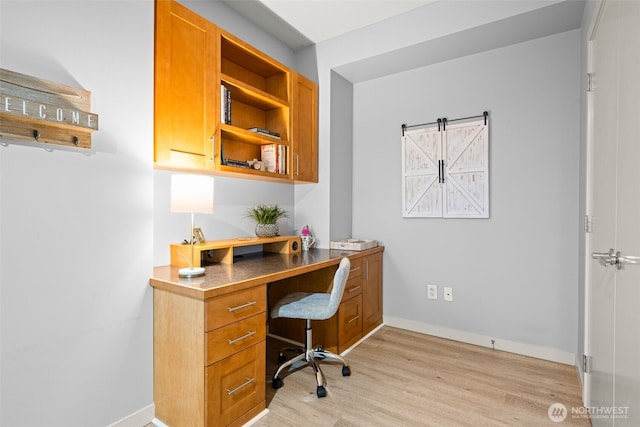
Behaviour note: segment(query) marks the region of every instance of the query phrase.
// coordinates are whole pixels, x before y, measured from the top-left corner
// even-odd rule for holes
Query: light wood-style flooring
[[[327,383],[327,396],[319,400],[316,396],[315,375],[310,367],[286,374],[283,378],[285,386],[275,391],[267,383],[267,402],[269,413],[255,422],[254,426],[316,426],[321,427],[368,426],[542,426],[547,425],[590,426],[589,420],[572,414],[572,409],[581,407],[580,391],[575,367],[541,360],[434,337],[385,326],[346,355],[353,375],[342,378],[340,365],[322,364]],[[567,408],[568,416],[562,423],[552,422],[548,415],[549,406],[560,402]],[[277,347],[283,344],[269,339],[268,381],[270,381],[277,358]]]

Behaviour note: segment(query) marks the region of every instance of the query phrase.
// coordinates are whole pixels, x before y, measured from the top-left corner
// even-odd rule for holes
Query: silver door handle
[[[606,253],[598,253],[596,252],[592,253],[592,259],[598,260],[602,265],[606,267],[617,264],[618,257],[619,251],[617,254],[614,249],[610,249],[610,251]]]
[[[618,256],[618,269],[622,269],[623,265],[626,264],[640,264],[640,257],[636,256]]]
[[[625,264],[640,264],[640,257],[636,256],[621,256],[619,251],[615,251],[614,249],[610,249],[608,253],[592,253],[592,258],[598,260],[603,266],[608,267],[606,266],[616,265],[619,270],[621,270]]]

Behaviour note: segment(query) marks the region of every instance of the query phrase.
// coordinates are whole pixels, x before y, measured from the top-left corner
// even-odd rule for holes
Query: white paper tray
[[[333,249],[361,251],[372,248],[379,246],[378,245],[376,240],[357,239],[353,239],[349,238],[351,239],[347,239],[336,241],[330,241],[330,248]]]

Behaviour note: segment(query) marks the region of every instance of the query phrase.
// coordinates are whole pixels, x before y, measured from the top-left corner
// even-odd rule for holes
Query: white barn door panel
[[[448,125],[444,134],[444,148],[445,172],[444,181],[445,187],[443,216],[451,218],[489,218],[489,186],[488,155],[488,125],[484,125],[484,120],[479,121]]]
[[[442,134],[437,127],[405,132],[402,145],[403,173],[403,217],[442,217],[442,186],[440,185],[439,162],[442,156]]]
[[[404,132],[402,139],[402,203],[403,217],[485,218],[489,218],[489,167],[488,163],[489,145],[488,124],[482,119],[477,121],[454,124],[449,124],[441,130],[438,125]]]

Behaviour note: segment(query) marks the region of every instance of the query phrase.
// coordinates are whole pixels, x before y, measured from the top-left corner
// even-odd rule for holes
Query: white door
[[[448,125],[444,133],[443,154],[445,170],[444,180],[446,186],[443,196],[443,216],[447,218],[489,218],[489,212],[489,134],[487,120],[484,120]]]
[[[442,188],[440,184],[440,160],[442,156],[442,134],[439,127],[428,128],[405,132],[402,142],[402,163],[403,181],[402,185],[403,195],[403,217],[442,217]]]
[[[591,32],[590,63],[592,76],[591,109],[591,136],[589,189],[591,202],[592,230],[588,247],[593,253],[591,262],[587,269],[588,289],[588,301],[587,354],[591,356],[591,366],[585,382],[588,399],[587,405],[592,408],[592,425],[640,426],[640,373],[638,356],[640,348],[640,265],[635,265],[640,249],[640,2],[609,0],[602,3]]]

